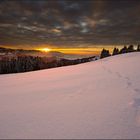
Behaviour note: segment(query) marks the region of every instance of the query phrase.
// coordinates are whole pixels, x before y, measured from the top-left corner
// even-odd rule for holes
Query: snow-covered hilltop
[[[71,66],[57,68],[32,72],[14,74],[0,75],[0,138],[55,138],[59,139],[64,138],[84,138],[82,139],[91,138],[140,138],[140,63],[140,52],[132,53],[114,56],[92,62]]]

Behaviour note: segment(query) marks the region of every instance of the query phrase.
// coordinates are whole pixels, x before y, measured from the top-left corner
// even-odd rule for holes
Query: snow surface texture
[[[115,56],[92,62],[77,65],[31,72],[15,74],[0,75],[0,138],[58,138],[56,139],[69,138],[71,139],[76,138],[82,139],[93,138],[140,138],[140,65],[140,53],[131,53]]]

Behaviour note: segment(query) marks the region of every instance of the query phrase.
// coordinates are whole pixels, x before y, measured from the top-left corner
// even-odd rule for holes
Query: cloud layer
[[[4,0],[0,0],[0,45],[35,45],[48,44],[56,46],[63,46],[67,47],[74,46],[78,47],[79,46],[100,45],[109,44],[111,45],[116,44],[114,45],[133,43],[140,43],[140,15],[139,17],[140,9],[140,2],[139,0],[111,1],[106,0],[102,1],[82,0],[48,0],[19,0],[10,1]]]

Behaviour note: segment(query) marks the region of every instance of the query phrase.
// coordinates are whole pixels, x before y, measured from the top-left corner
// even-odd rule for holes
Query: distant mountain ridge
[[[42,57],[40,56],[45,57],[60,57],[61,55],[61,58],[64,54],[60,52],[55,51],[51,51],[45,52],[37,50],[30,50],[18,49],[14,49],[8,48],[0,47],[0,53],[9,53],[22,54],[34,56],[38,56]]]

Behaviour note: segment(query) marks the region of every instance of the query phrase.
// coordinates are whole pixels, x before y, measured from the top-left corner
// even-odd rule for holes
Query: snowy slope
[[[0,75],[0,138],[72,138],[113,138],[140,138],[140,65],[140,53],[130,53],[106,58],[98,61],[86,63],[78,65],[64,67],[25,73],[14,74]]]

